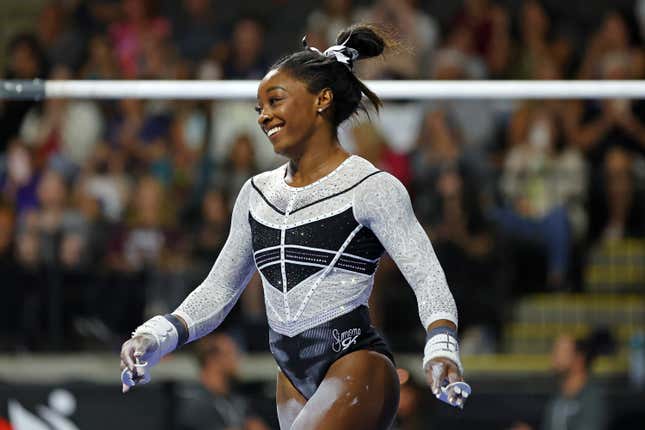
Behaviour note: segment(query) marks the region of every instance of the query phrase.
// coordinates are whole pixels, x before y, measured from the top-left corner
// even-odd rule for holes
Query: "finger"
[[[440,388],[443,380],[445,376],[445,364],[441,362],[436,362],[431,364],[432,383],[431,388],[436,397],[440,394]]]
[[[462,379],[456,366],[452,364],[451,363],[448,367],[447,372],[447,378],[449,383],[452,383],[461,381]]]
[[[132,355],[133,351],[131,347],[128,345],[123,348],[122,352],[121,357],[125,364],[128,369],[132,372],[134,371],[135,367],[135,362]]]

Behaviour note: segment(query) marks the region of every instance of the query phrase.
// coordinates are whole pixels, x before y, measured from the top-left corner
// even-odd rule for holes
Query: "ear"
[[[331,105],[333,100],[333,93],[330,88],[323,88],[319,93],[316,100],[316,110],[321,113],[328,109]]]

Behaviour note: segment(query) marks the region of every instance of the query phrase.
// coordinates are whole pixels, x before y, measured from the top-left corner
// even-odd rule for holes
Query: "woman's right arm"
[[[209,333],[219,325],[234,306],[253,274],[255,268],[253,256],[251,232],[248,220],[250,195],[252,187],[249,179],[243,186],[238,196],[233,210],[229,235],[223,248],[206,278],[182,303],[172,314],[155,316],[137,328],[130,339],[123,344],[121,352],[121,368],[130,371],[131,385],[123,373],[124,392],[128,390],[126,386],[147,382],[146,370],[139,363],[145,362],[147,367],[153,366],[164,356],[187,342],[192,341]]]
[[[172,314],[181,318],[188,328],[187,341],[192,341],[209,333],[218,327],[235,304],[254,273],[255,269],[253,256],[251,232],[248,219],[249,213],[249,200],[252,187],[249,179],[243,186],[236,201],[233,211],[229,236],[216,261],[205,279],[182,303]]]

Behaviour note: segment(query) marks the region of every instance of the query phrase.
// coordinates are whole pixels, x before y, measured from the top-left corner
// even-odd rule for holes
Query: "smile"
[[[283,128],[281,127],[274,127],[270,129],[266,132],[266,133],[268,137],[271,137],[277,133]]]

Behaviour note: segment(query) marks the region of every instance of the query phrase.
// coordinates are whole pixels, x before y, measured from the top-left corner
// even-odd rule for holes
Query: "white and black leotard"
[[[360,309],[367,306],[378,262],[384,251],[391,256],[416,294],[421,322],[425,328],[438,319],[445,319],[457,323],[457,310],[442,269],[426,234],[414,215],[408,193],[400,182],[390,174],[377,170],[368,160],[352,155],[330,174],[307,186],[298,188],[289,186],[285,181],[287,165],[258,175],[247,181],[240,192],[234,207],[229,237],[208,276],[185,300],[174,313],[186,322],[189,329],[188,340],[199,338],[216,328],[234,305],[255,270],[261,273],[268,321],[271,330],[272,350],[276,359],[296,386],[300,382],[284,368],[297,364],[280,356],[286,352],[276,350],[276,345],[298,338],[307,330],[309,337],[318,328],[327,327],[331,336],[317,335],[324,344],[314,347],[321,353],[343,335],[342,327],[333,327],[333,321],[353,318],[350,313],[368,314]],[[347,335],[343,340],[352,344],[351,351],[360,345],[360,339]],[[361,331],[366,332],[370,328],[368,320]],[[313,388],[298,387],[303,393]]]

